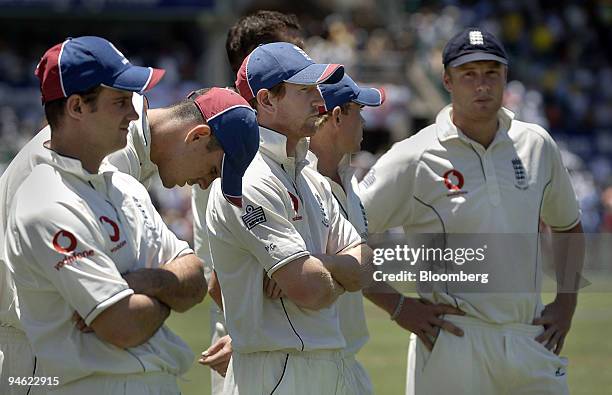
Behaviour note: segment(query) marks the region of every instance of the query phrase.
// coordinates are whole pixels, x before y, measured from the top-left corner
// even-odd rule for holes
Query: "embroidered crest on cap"
[[[484,39],[482,33],[479,31],[471,31],[469,32],[469,36],[470,44],[473,45],[484,45]]]
[[[256,226],[267,221],[265,214],[261,206],[256,207],[256,208],[251,205],[246,205],[246,213],[243,215],[241,217],[244,223],[248,230],[250,230]]]

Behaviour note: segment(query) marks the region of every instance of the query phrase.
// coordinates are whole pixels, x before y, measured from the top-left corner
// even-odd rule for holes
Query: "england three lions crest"
[[[515,178],[515,184],[514,182],[515,187],[521,190],[526,190],[528,187],[528,183],[526,171],[520,158],[516,158],[512,160],[512,164],[514,172]]]

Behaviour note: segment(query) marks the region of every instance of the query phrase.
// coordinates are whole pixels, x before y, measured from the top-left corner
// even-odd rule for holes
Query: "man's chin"
[[[183,186],[185,185],[185,181],[181,184],[176,182],[174,182],[165,178],[160,175],[160,179],[164,188],[171,189],[175,187],[176,186]]]

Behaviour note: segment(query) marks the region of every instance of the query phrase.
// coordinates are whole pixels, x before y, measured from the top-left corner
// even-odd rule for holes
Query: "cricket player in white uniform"
[[[269,394],[355,393],[352,375],[342,363],[342,350],[346,343],[340,331],[336,300],[345,290],[356,291],[369,283],[371,274],[371,252],[352,225],[342,217],[328,182],[307,165],[308,137],[316,132],[315,122],[318,117],[318,107],[324,105],[316,84],[339,81],[343,73],[342,66],[315,64],[300,48],[288,43],[274,43],[260,46],[246,58],[238,75],[236,85],[242,96],[257,107],[260,126],[260,151],[246,172],[242,207],[230,205],[221,196],[218,183],[213,183],[208,206],[206,220],[213,263],[221,288],[225,318],[234,350],[224,383],[224,394]],[[274,280],[286,296],[275,299],[266,297],[262,285],[264,275]]]
[[[275,42],[290,42],[304,49],[304,39],[300,24],[295,16],[267,10],[260,10],[242,17],[229,29],[225,46],[229,63],[233,73],[237,74],[244,59],[259,45]],[[216,395],[222,392],[225,373],[231,354],[231,339],[227,334],[224,321],[222,307],[216,303],[210,303],[210,312],[211,345],[203,351],[198,362],[211,368],[211,394]],[[209,294],[213,300],[220,300],[220,290],[213,274],[212,264],[210,260],[205,219],[209,190],[193,187],[192,209],[194,225],[194,249],[197,255],[204,261],[206,278],[209,285]]]
[[[456,337],[440,330],[431,353],[423,342],[412,334],[409,351],[406,394],[567,394],[566,360],[558,356],[569,329],[576,304],[576,293],[559,292],[553,303],[543,307],[540,297],[541,266],[537,247],[540,218],[556,232],[582,233],[579,208],[568,174],[561,161],[558,148],[548,133],[540,126],[516,120],[511,112],[501,106],[507,71],[508,58],[502,45],[493,35],[479,28],[469,28],[453,37],[443,51],[444,85],[451,95],[451,104],[440,111],[434,124],[396,145],[379,160],[360,184],[360,196],[366,209],[370,232],[374,233],[402,225],[406,234],[439,233],[450,241],[455,234],[473,233],[498,245],[488,248],[492,258],[486,261],[485,271],[490,271],[491,282],[514,284],[518,287],[503,293],[490,289],[485,293],[461,291],[462,286],[443,282],[426,291],[420,286],[422,296],[434,302],[451,303],[466,312],[465,316],[446,316],[466,333],[463,337]],[[519,245],[502,245],[514,234],[524,241]],[[559,262],[560,267],[567,269],[569,262]]]
[[[191,306],[200,301],[205,293],[201,262],[191,254],[183,258],[167,263],[173,256],[163,256],[163,254],[173,254],[173,249],[162,245],[161,251],[159,244],[176,238],[161,225],[161,221],[153,210],[154,215],[147,215],[152,208],[149,201],[139,202],[138,198],[134,197],[134,202],[130,205],[131,198],[125,202],[117,201],[121,208],[121,212],[125,215],[123,223],[118,222],[108,215],[100,216],[100,222],[110,228],[110,241],[119,243],[109,251],[119,254],[118,251],[124,248],[129,251],[135,248],[141,251],[134,251],[140,259],[133,263],[133,258],[128,259],[129,265],[134,265],[133,269],[138,269],[140,264],[144,267],[155,267],[165,263],[164,270],[146,269],[131,271],[123,276],[127,281],[127,284],[133,288],[127,292],[126,296],[129,295],[130,291],[138,293],[148,294],[160,300],[161,306],[167,305],[171,308],[180,311],[184,311]],[[109,78],[108,73],[92,73],[100,68],[95,62],[106,64],[105,70],[108,71],[109,64],[115,68],[110,67],[110,71],[121,75],[121,70],[126,69],[125,64],[128,64],[130,68],[124,75],[131,75],[134,79],[132,67],[122,55],[113,48],[114,53],[108,50],[112,45],[105,40],[93,37],[85,37],[80,39],[70,40],[55,47],[47,53],[45,57],[41,63],[37,72],[41,80],[41,85],[43,92],[43,100],[47,101],[45,108],[52,129],[54,122],[57,126],[57,120],[53,121],[48,110],[55,102],[56,98],[66,97],[66,92],[70,92],[74,91],[79,92],[79,88],[83,88],[83,85],[79,85],[79,81],[83,79],[86,88],[92,84],[95,86],[101,82],[110,87],[115,81],[122,86],[126,86],[125,78],[121,80]],[[152,366],[145,363],[139,363],[141,369],[136,372],[149,371],[154,371],[158,368],[163,371],[173,374],[179,374],[187,369],[190,363],[189,361],[185,362],[185,355],[184,350],[177,352],[173,352],[171,347],[166,350],[163,342],[168,342],[161,337],[162,343],[153,349],[159,349],[154,354],[162,353],[161,358],[158,356],[153,358]],[[246,144],[239,144],[230,148],[224,154],[222,150],[223,163],[232,163],[228,168],[236,167],[236,160],[241,154],[245,153]],[[109,333],[105,330],[104,321],[94,316],[86,316],[77,308],[78,313],[86,319],[83,325],[89,325],[91,320],[96,320],[90,324],[98,336],[106,338]],[[130,225],[135,225],[142,234],[140,238],[144,241],[133,242],[128,244],[124,241],[120,241],[120,234],[126,230],[125,226]],[[198,103],[195,103],[202,115],[208,119],[208,125],[204,125],[196,126],[197,129],[206,129],[209,131],[200,133],[201,144],[204,148],[211,140],[210,133],[210,129],[215,129],[212,117],[209,118],[204,111],[200,108]],[[67,388],[62,386],[64,391],[73,391],[78,394],[83,390],[82,386],[89,387],[92,381],[103,381],[106,379],[94,377],[78,381]],[[61,241],[69,242],[68,247],[73,248],[73,239],[77,240],[72,231],[66,231],[71,234],[59,232],[56,236],[59,248],[54,244],[55,252],[65,249],[61,244]],[[124,92],[122,97],[113,99],[111,110],[114,108],[120,108],[131,109],[132,114],[135,110],[131,105],[131,93],[128,97]],[[53,151],[48,150],[51,154],[50,163],[60,163],[66,167],[66,171],[79,173],[78,166],[74,166],[74,163],[69,163],[73,160],[61,160],[62,158],[57,159]],[[110,340],[121,345],[125,345],[124,341],[142,343],[138,338],[132,339],[116,329],[111,331],[111,335],[120,336],[119,338],[113,338]],[[58,376],[60,386],[71,380],[76,380],[81,375],[87,376],[87,369],[92,367],[84,364],[81,370],[75,369],[76,373],[72,376],[68,375],[66,379]],[[126,222],[125,219],[131,216],[122,211],[130,211],[130,208],[142,213],[145,218],[143,224]],[[58,269],[63,268],[67,264],[75,265],[79,258],[87,257],[91,256],[89,249],[84,255],[77,252],[70,257],[63,259],[64,265],[59,265]],[[44,337],[44,330],[43,333],[40,346],[37,346],[38,337],[34,342],[34,350],[40,347],[44,350],[41,357],[41,362],[50,363],[45,359],[44,351],[49,352],[51,350],[45,350],[45,346],[51,346]],[[96,368],[92,372],[102,373],[109,367],[111,371],[122,370],[121,365],[117,365],[113,362],[110,366],[103,368]],[[83,159],[89,161],[99,159],[101,160],[100,152],[88,153]],[[101,318],[105,314],[113,318],[111,313],[106,314],[110,305],[97,306],[100,308],[97,312]],[[134,318],[147,325],[156,325],[154,320],[144,320],[136,314]],[[256,152],[257,146],[257,133],[251,141],[255,143],[251,150],[250,158]],[[124,120],[126,124],[125,130],[127,131],[127,123],[131,120],[136,120],[137,116],[130,114]],[[101,102],[102,95],[109,91],[113,93],[122,91],[113,91],[107,88],[103,88],[102,92],[98,94]],[[64,150],[70,151],[75,145],[71,141],[67,141],[68,145],[63,147]],[[155,334],[149,341],[154,345],[155,339],[161,333],[168,331],[164,329]],[[212,104],[219,104],[217,100],[213,100],[220,95],[210,95],[205,99],[209,100],[212,99]],[[140,336],[147,335],[147,331],[142,328],[131,328],[136,330],[140,329],[138,332]],[[154,350],[144,344],[145,354],[150,354]],[[17,164],[21,165],[27,169],[27,160],[17,161]],[[108,124],[110,131],[111,125],[109,122],[99,122],[101,131],[104,125]],[[94,75],[93,80],[85,80],[83,77],[84,74],[89,76]],[[129,349],[128,354],[139,354],[138,350]],[[69,104],[75,95],[69,95],[66,100]],[[127,176],[117,176],[115,178],[127,178],[133,183],[133,179]],[[235,186],[236,182],[227,181],[225,185]],[[219,107],[210,110],[209,113],[219,112]],[[224,142],[229,138],[217,136],[219,140]],[[229,188],[235,197],[237,188]],[[172,346],[172,342],[176,343],[178,339],[172,339],[167,345]],[[147,76],[152,74],[152,69],[143,69],[148,73]],[[114,209],[116,217],[120,217],[120,211]],[[138,238],[138,234],[128,233],[129,236]],[[110,195],[106,204],[112,206]],[[79,114],[83,112],[80,106],[76,109]],[[63,84],[60,90],[56,89],[57,84]],[[79,63],[82,59],[86,59],[89,63],[83,62],[84,64]],[[180,242],[181,248],[187,247],[185,243]],[[240,182],[240,175],[235,173],[239,184]],[[140,360],[146,362],[147,358],[151,358],[146,356]],[[100,393],[108,393],[109,391],[102,389]],[[89,177],[85,173],[85,178],[94,177],[90,173]],[[164,385],[167,388],[161,388],[162,391],[166,391],[169,387]],[[128,389],[128,393],[133,393],[134,389]],[[100,176],[109,177],[107,172]],[[141,189],[143,192],[142,186],[137,186],[136,190]],[[229,139],[231,144],[233,139],[230,135]],[[29,335],[29,328],[26,324],[26,329]],[[174,389],[171,389],[169,393],[175,393]],[[142,85],[141,88],[132,90],[138,91],[142,90]],[[221,160],[216,166],[221,167]],[[112,324],[114,322],[107,319],[108,323]],[[93,185],[95,181],[91,181],[89,185]],[[23,209],[27,211],[28,207],[26,205]],[[179,342],[179,346],[183,348],[183,344]],[[114,199],[121,196],[113,195]],[[162,232],[155,228],[161,227]],[[59,81],[57,75],[62,75]],[[217,117],[215,121],[222,118],[224,117]],[[123,140],[123,145],[125,145],[125,136]],[[18,270],[24,269],[20,265]],[[119,267],[119,269],[126,269],[126,267]],[[140,381],[140,378],[135,378],[136,381]],[[115,389],[109,392],[116,393]],[[175,380],[172,385],[176,387]],[[248,108],[248,113],[253,113]],[[63,129],[62,123],[59,130]],[[28,322],[26,317],[23,322]],[[91,108],[92,112],[98,112]],[[59,189],[58,194],[63,193]],[[189,349],[186,355],[190,355]],[[122,373],[130,373],[129,370]],[[50,374],[46,370],[44,374]],[[28,302],[26,298],[24,305]],[[26,288],[27,292],[32,291]],[[72,156],[77,156],[75,152]],[[232,178],[226,176],[225,179]],[[86,221],[86,219],[81,218],[81,220]],[[125,261],[122,266],[126,266]],[[144,195],[148,198],[145,191]],[[187,259],[192,262],[186,262]],[[101,331],[99,333],[96,327]],[[168,236],[164,235],[169,232]],[[104,109],[108,112],[108,108]],[[208,134],[208,138],[204,136]],[[79,200],[78,203],[83,204]],[[23,248],[22,244],[19,248]],[[134,360],[134,356],[130,359]],[[87,327],[85,329],[92,329]],[[60,366],[61,364],[54,364]]]
[[[32,352],[19,320],[19,305],[14,283],[4,255],[4,240],[6,225],[13,199],[18,188],[31,171],[34,166],[50,161],[51,151],[43,147],[43,143],[50,139],[50,129],[47,127],[19,152],[0,179],[0,277],[2,278],[0,308],[0,370],[0,389],[2,393],[17,394],[34,393],[40,388],[36,386],[9,385],[9,377],[33,377],[41,374],[39,365]],[[164,71],[149,68],[147,76],[148,82],[134,91],[143,91],[156,85],[163,75]],[[51,75],[46,79],[57,78],[54,95],[62,94],[65,88],[61,83],[60,74]],[[109,47],[122,62],[125,58],[109,42]],[[63,45],[55,46],[55,55],[56,63]]]
[[[363,206],[356,192],[359,183],[350,164],[351,154],[359,150],[363,134],[364,121],[361,115],[361,107],[366,106],[381,106],[385,98],[383,89],[369,88],[360,88],[346,73],[340,82],[320,86],[326,112],[319,120],[317,133],[310,139],[310,150],[307,157],[313,169],[324,175],[330,184],[333,197],[337,202],[342,216],[351,222],[363,239],[368,239],[367,221]],[[356,384],[356,394],[373,394],[372,385],[366,371],[354,357],[365,344],[369,337],[363,303],[363,295],[361,290],[356,292],[346,292],[337,299],[341,331],[347,344],[343,351],[345,365],[354,367],[350,371],[355,372],[353,379]]]
[[[359,150],[363,134],[363,120],[360,110],[365,106],[373,107],[382,105],[385,99],[384,90],[375,88],[363,88],[358,86],[346,73],[342,80],[335,84],[319,85],[324,100],[326,113],[319,120],[317,133],[310,139],[310,150],[308,158],[311,165],[327,178],[330,183],[334,197],[338,202],[343,216],[351,222],[364,238],[367,238],[368,228],[364,208],[357,194],[358,182],[350,163],[350,155]],[[341,330],[347,342],[344,364],[355,365],[355,371],[362,373],[355,380],[361,384],[359,393],[367,394],[372,392],[372,387],[366,372],[354,357],[367,341],[368,335],[363,304],[363,295],[384,310],[403,328],[410,330],[417,330],[422,327],[438,326],[457,335],[461,335],[460,329],[448,321],[438,318],[442,314],[464,314],[453,306],[441,304],[427,304],[418,299],[406,297],[384,281],[373,285],[362,292],[348,292],[340,297],[338,302],[340,315]]]
[[[189,98],[166,108],[147,110],[146,98],[138,93],[133,93],[132,102],[139,118],[130,122],[126,148],[106,156],[100,168],[106,170],[117,170],[131,175],[148,188],[155,174],[159,174],[163,184],[168,187],[188,183],[207,187],[219,174],[224,153],[223,146],[232,143],[227,141],[226,133],[233,133],[246,140],[251,133],[251,141],[258,145],[258,128],[254,113],[245,100],[230,90],[218,88],[206,88],[191,94]],[[35,375],[35,361],[18,319],[18,301],[10,273],[4,264],[0,267],[0,274],[6,283],[1,289],[2,299],[0,335],[8,340],[1,348],[5,363],[0,388],[7,384],[9,376],[22,377]],[[2,234],[15,191],[34,166],[49,159],[50,151],[42,145],[51,138],[51,129],[48,125],[40,131],[20,152],[0,179],[0,194],[4,203],[0,206],[1,219],[0,228]],[[28,387],[12,386],[11,390],[27,392]],[[21,365],[20,371],[14,370]]]

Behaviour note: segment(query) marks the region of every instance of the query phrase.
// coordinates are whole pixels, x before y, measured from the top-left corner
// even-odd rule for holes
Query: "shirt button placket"
[[[485,170],[487,187],[487,192],[490,203],[494,206],[498,206],[501,202],[499,187],[497,180],[494,163],[491,157],[491,151],[490,149],[485,152],[483,159],[483,165]]]

